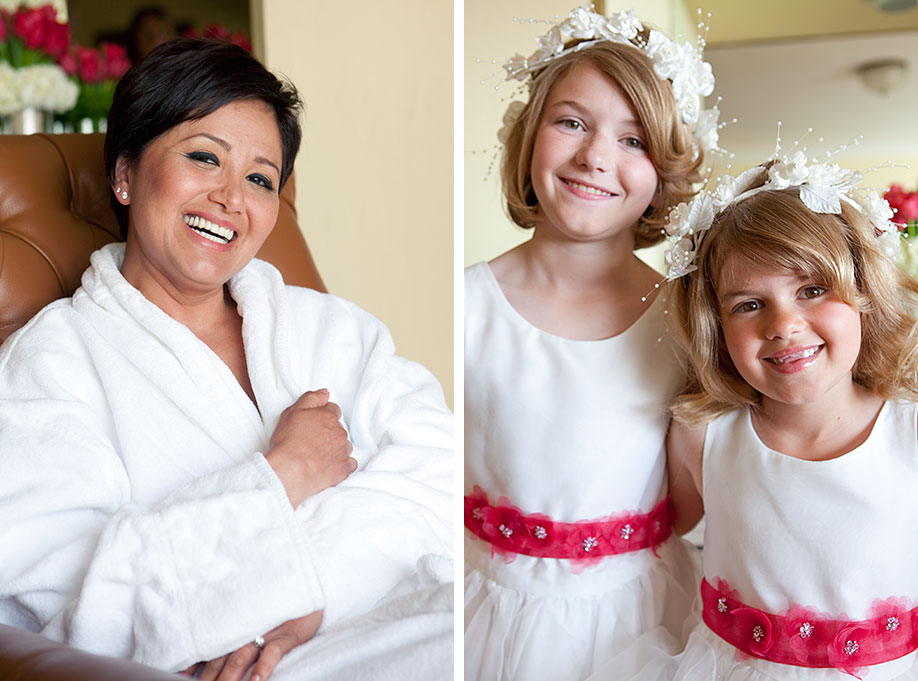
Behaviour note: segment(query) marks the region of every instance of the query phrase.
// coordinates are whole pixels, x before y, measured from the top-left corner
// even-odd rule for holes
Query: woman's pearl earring
[[[128,195],[127,191],[122,191],[121,187],[120,186],[115,188],[115,192],[124,200],[128,199]]]

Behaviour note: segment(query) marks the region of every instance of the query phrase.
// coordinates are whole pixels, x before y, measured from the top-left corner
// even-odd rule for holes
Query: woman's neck
[[[235,303],[229,295],[226,285],[211,289],[192,290],[178,286],[156,268],[144,266],[144,261],[135,259],[128,263],[126,255],[126,261],[121,270],[123,277],[148,300],[169,316],[188,327],[200,337],[198,332],[219,325],[224,321],[229,310],[235,310]]]

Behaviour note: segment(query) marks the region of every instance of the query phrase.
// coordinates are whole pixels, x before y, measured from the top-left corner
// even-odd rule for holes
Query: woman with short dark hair
[[[277,221],[280,189],[289,178],[300,142],[298,93],[239,47],[207,41],[179,40],[161,45],[126,75],[117,88],[105,148],[106,169],[117,204],[124,210],[127,240],[96,251],[75,295],[47,306],[0,348],[0,595],[0,621],[30,629],[82,648],[213,679],[266,678],[281,658],[321,628],[341,632],[349,618],[364,616],[398,585],[420,583],[418,567],[451,555],[451,418],[436,380],[422,367],[397,356],[384,325],[346,300],[285,284],[273,266],[253,258]],[[328,643],[318,646],[316,654],[330,655]]]

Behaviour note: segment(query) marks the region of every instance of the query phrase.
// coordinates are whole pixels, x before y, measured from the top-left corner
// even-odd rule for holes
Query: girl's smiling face
[[[130,203],[130,223],[122,275],[143,293],[150,285],[191,296],[215,292],[253,258],[275,225],[279,204],[278,186],[282,156],[280,134],[273,112],[260,100],[241,100],[230,103],[200,119],[183,122],[151,141],[136,164],[130,165],[120,160],[116,169],[117,182],[129,195],[122,203]]]
[[[859,354],[861,342],[860,312],[839,297],[837,291],[803,274],[777,271],[734,254],[728,257],[716,280],[721,324],[726,347],[735,367],[744,380],[763,396],[763,406],[770,400],[792,405],[812,404],[839,391],[850,390],[853,384],[852,371]]]
[[[553,85],[545,101],[534,142],[531,166],[532,185],[538,200],[539,214],[536,224],[537,229],[550,230],[562,238],[577,241],[593,241],[610,238],[627,240],[633,246],[633,226],[648,208],[656,193],[659,179],[648,153],[644,131],[631,106],[614,82],[594,65],[584,62],[576,65]]]

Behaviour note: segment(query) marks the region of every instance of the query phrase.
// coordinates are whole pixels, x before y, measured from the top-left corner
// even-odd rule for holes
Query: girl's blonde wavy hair
[[[665,293],[670,307],[669,322],[688,369],[688,386],[672,405],[673,417],[690,426],[699,426],[724,413],[743,407],[757,408],[761,403],[761,395],[740,377],[727,351],[720,322],[717,280],[730,257],[738,254],[740,268],[744,259],[761,268],[804,275],[820,285],[838,292],[843,300],[861,313],[861,347],[853,371],[853,380],[886,399],[905,398],[918,401],[918,283],[898,269],[877,247],[873,225],[858,209],[843,202],[841,215],[813,213],[800,201],[798,188],[764,191],[723,209],[703,238],[695,259],[697,269],[667,284]]]
[[[552,87],[578,64],[592,64],[614,81],[633,109],[645,133],[649,157],[660,179],[660,188],[654,203],[639,220],[635,228],[635,248],[643,248],[660,242],[663,238],[662,227],[672,207],[691,198],[695,191],[692,184],[701,181],[700,169],[703,162],[703,152],[693,150],[692,131],[682,120],[669,82],[661,79],[654,70],[651,60],[636,47],[609,41],[602,41],[581,50],[569,53],[553,61],[531,78],[529,100],[510,132],[503,151],[501,176],[508,214],[518,226],[532,228],[539,213],[538,201],[533,188],[531,176],[531,161],[535,139],[547,97]]]

